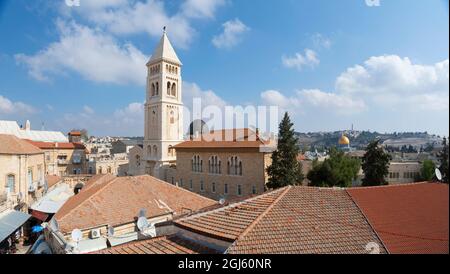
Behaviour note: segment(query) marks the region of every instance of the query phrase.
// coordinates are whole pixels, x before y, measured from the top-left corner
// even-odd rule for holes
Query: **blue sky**
[[[448,55],[449,49],[448,0],[380,0],[380,6],[368,6],[365,0],[268,0],[264,1],[214,0],[161,1],[155,0],[80,0],[80,6],[67,6],[64,0],[48,1],[0,0],[0,119],[23,121],[30,118],[33,128],[40,128],[43,122],[46,129],[67,131],[73,128],[87,128],[90,133],[98,135],[143,135],[143,103],[145,99],[145,64],[162,34],[162,26],[167,25],[169,36],[183,64],[184,100],[189,101],[198,96],[211,105],[278,105],[281,111],[290,111],[297,131],[322,131],[346,129],[353,123],[356,129],[386,132],[401,131],[424,131],[444,135],[449,133],[449,84]]]

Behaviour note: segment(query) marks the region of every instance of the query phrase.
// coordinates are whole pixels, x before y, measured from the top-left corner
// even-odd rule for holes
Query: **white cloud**
[[[329,49],[331,47],[332,43],[331,39],[327,37],[322,34],[318,33],[317,33],[312,36],[312,40],[315,47],[316,48],[320,49],[321,48]]]
[[[11,115],[23,115],[35,113],[36,111],[33,107],[22,102],[18,101],[19,102],[14,102],[5,97],[1,95],[0,96],[0,114]]]
[[[214,91],[210,90],[203,90],[195,83],[183,82],[183,101],[186,106],[190,109],[192,109],[193,101],[194,98],[201,98],[202,108],[209,106],[216,106],[222,108],[227,105],[226,101],[217,95]]]
[[[298,98],[292,97],[287,97],[278,91],[276,90],[268,90],[261,93],[261,97],[263,104],[269,105],[273,105],[278,106],[284,109],[288,109],[295,108],[300,106],[300,101]]]
[[[402,109],[417,110],[427,109],[430,111],[448,110],[449,104],[449,63],[448,59],[433,65],[423,65],[413,64],[409,58],[402,58],[396,55],[384,55],[370,58],[361,65],[357,65],[348,69],[337,78],[336,85],[336,92],[350,96],[363,98],[367,101],[372,101],[378,105],[383,106],[397,107]]]
[[[182,10],[184,14],[188,17],[197,18],[213,18],[218,8],[224,5],[227,2],[224,0],[186,0],[182,6]]]
[[[90,134],[97,135],[126,136],[142,136],[144,129],[144,103],[135,102],[127,105],[122,108],[114,110],[112,113],[97,113],[95,110],[88,106],[84,106],[81,112],[75,114],[73,113],[66,113],[61,118],[56,120],[56,126],[64,131],[70,130],[72,128],[84,128],[88,130]]]
[[[324,92],[316,89],[311,89],[309,90],[302,90],[297,92],[298,95],[311,105],[326,110],[334,112],[340,114],[352,114],[359,113],[367,109],[367,107],[364,101],[360,99],[353,99],[348,96],[331,93]]]
[[[86,105],[83,107],[83,110],[85,113],[90,115],[95,113],[95,111],[90,107]]]
[[[251,29],[248,27],[238,19],[228,21],[223,24],[223,32],[218,35],[213,37],[212,42],[214,46],[220,49],[229,49],[235,46],[241,42],[243,38],[242,37],[244,33],[248,32]]]
[[[301,53],[296,53],[294,56],[290,57],[283,56],[282,58],[282,62],[285,67],[290,68],[295,68],[299,70],[306,66],[313,67],[317,66],[320,62],[320,61],[317,56],[316,52],[310,49],[305,49],[305,52],[303,56]]]
[[[145,33],[155,37],[160,37],[163,26],[167,26],[170,37],[175,46],[182,48],[188,48],[197,32],[192,26],[192,20],[199,19],[213,19],[219,7],[225,5],[225,0],[188,0],[179,5],[177,10],[171,15],[166,8],[165,1],[155,0],[138,1],[132,0],[119,0],[109,1],[103,0],[98,3],[95,1],[89,1],[75,9],[63,5],[60,10],[62,14],[68,17],[78,15],[86,19],[97,27],[101,27],[111,33],[122,36]]]
[[[70,71],[74,71],[78,73],[86,79],[93,81],[103,83],[130,84],[145,85],[146,70],[145,65],[148,58],[131,44],[128,43],[121,45],[111,36],[97,29],[92,29],[85,26],[79,25],[74,22],[69,23],[59,20],[58,25],[59,31],[61,36],[59,41],[51,44],[45,49],[31,56],[23,54],[17,54],[15,57],[18,62],[26,65],[31,76],[37,80],[42,81],[50,81],[51,76],[66,73]]]

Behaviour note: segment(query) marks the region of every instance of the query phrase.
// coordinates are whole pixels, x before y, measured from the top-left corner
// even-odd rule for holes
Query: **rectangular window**
[[[32,185],[33,179],[33,172],[31,168],[28,170],[28,182],[29,186]]]
[[[193,190],[193,182],[194,181],[190,180],[189,185],[190,189]]]
[[[257,191],[256,186],[253,185],[252,188],[252,193],[253,195],[257,194]]]
[[[228,184],[224,184],[224,194],[228,194]]]
[[[200,191],[202,191],[203,193],[204,189],[204,183],[202,180],[200,183]]]
[[[174,177],[171,177],[171,182],[173,186],[174,184]]]
[[[214,181],[212,184],[212,192],[215,193],[216,191],[216,184]]]
[[[237,188],[237,195],[240,196],[242,195],[242,189],[241,185],[238,185]]]

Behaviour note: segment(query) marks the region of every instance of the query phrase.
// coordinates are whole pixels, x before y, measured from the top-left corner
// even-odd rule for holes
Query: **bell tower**
[[[171,148],[183,141],[183,116],[181,62],[171,44],[164,27],[164,32],[157,47],[147,65],[148,72],[147,77],[146,99],[145,110],[145,127],[144,150],[145,173],[161,179],[164,175],[161,168],[176,162],[175,150]]]

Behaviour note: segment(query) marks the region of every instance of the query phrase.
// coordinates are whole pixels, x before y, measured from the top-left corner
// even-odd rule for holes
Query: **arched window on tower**
[[[152,149],[151,145],[148,145],[147,148],[147,152],[148,156],[150,156],[151,158],[152,154]]]
[[[171,83],[169,82],[167,82],[167,95],[170,95],[171,87]]]
[[[173,83],[171,89],[171,95],[174,97],[176,97],[176,85],[177,84]]]
[[[173,110],[170,112],[170,124],[174,124],[175,122],[175,114]]]
[[[157,157],[158,153],[157,155],[158,152],[157,147],[155,144],[153,147],[153,156],[156,157]]]
[[[156,82],[156,95],[159,95],[159,82]]]
[[[156,92],[155,84],[153,83],[152,82],[151,92],[151,96],[155,96]]]

